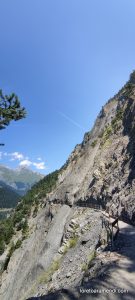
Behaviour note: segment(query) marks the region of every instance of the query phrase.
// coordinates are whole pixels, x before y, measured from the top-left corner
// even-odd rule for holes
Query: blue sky
[[[1,142],[5,142],[5,147],[1,148],[1,163],[14,168],[26,165],[33,169],[46,174],[62,166],[77,143],[81,142],[85,132],[90,130],[98,113],[107,100],[115,94],[128,79],[131,72],[135,67],[135,0],[129,0],[39,0],[0,0],[0,7],[0,86],[4,93],[16,92],[27,111],[27,118],[18,122],[14,122],[4,130],[1,130]]]

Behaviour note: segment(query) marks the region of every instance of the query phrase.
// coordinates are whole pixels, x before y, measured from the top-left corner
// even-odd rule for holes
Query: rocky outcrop
[[[61,240],[63,236],[64,228],[70,209],[68,206],[64,205],[64,206],[60,207],[57,212],[52,222],[48,220],[50,224],[50,228],[48,228],[48,232],[46,236],[45,231],[48,225],[45,219],[45,212],[40,215],[40,219],[37,222],[38,228],[35,228],[34,232],[31,236],[24,244],[22,248],[15,251],[11,259],[8,270],[9,275],[6,284],[8,287],[8,291],[4,285],[4,294],[2,289],[0,293],[2,299],[14,299],[14,300],[18,299],[18,296],[20,293],[25,294],[25,292],[38,276],[46,269],[47,269],[53,259],[59,248],[61,243]],[[22,275],[18,277],[18,272]],[[14,266],[14,261],[16,263]],[[3,279],[4,282],[4,276]]]

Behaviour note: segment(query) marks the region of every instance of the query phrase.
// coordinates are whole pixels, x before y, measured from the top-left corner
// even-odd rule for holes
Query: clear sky
[[[115,94],[128,79],[130,73],[135,67],[135,0],[32,0],[0,0],[0,86],[4,93],[16,92],[27,111],[27,118],[18,122],[14,122],[6,129],[1,131],[0,142],[5,142],[5,147],[1,148],[1,163],[14,168],[20,165],[27,165],[31,168],[46,174],[63,165],[76,144],[81,142],[85,132],[90,130],[98,113],[107,100]]]

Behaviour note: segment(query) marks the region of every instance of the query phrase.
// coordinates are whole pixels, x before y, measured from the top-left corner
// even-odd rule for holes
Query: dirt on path
[[[115,242],[115,248],[111,251],[105,251],[100,254],[99,257],[103,262],[103,267],[105,271],[102,275],[95,279],[91,280],[86,284],[76,290],[64,290],[58,291],[49,295],[44,296],[36,298],[32,298],[30,299],[47,300],[89,300],[93,299],[104,300],[135,300],[135,227],[119,220],[119,226],[120,230],[116,241]]]
[[[104,259],[106,264],[110,259],[110,266],[107,270],[102,278],[95,279],[90,283],[87,284],[82,290],[82,294],[80,300],[86,299],[85,300],[93,299],[114,300],[112,299],[121,300],[135,300],[135,227],[119,220],[119,225],[120,231],[117,239],[115,243],[115,247],[113,252],[101,254],[104,255]]]

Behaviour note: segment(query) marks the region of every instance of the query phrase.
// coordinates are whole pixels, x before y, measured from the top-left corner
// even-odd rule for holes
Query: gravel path
[[[80,300],[85,299],[85,300],[97,298],[96,299],[114,300],[113,299],[119,300],[123,299],[124,300],[131,300],[135,299],[135,227],[125,223],[126,222],[119,221],[119,225],[120,231],[118,238],[115,244],[115,250],[111,253],[110,257],[116,257],[116,261],[110,266],[105,274],[102,279],[93,280],[92,283],[87,285],[87,289],[91,288],[99,290],[98,291],[95,296],[90,294],[86,295],[87,294],[81,296]]]
[[[59,291],[53,294],[36,298],[32,298],[30,299],[47,300],[88,300],[92,299],[109,300],[135,300],[135,227],[125,223],[126,222],[119,221],[120,231],[117,240],[115,244],[115,248],[113,252],[110,252],[109,257],[107,252],[103,254],[106,260],[106,262],[111,259],[115,258],[113,263],[109,265],[109,267],[102,277],[92,280],[78,290],[82,293],[79,293],[75,290],[67,290]],[[95,293],[96,289],[98,291]]]

